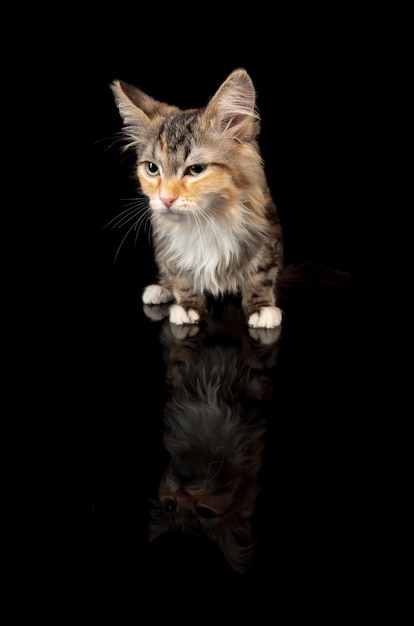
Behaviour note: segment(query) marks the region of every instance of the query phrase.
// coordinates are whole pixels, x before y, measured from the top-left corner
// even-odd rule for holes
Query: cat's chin
[[[164,218],[171,222],[179,222],[183,221],[186,217],[186,214],[181,212],[175,211],[168,209],[170,210],[161,211],[157,211],[156,213],[163,218]]]

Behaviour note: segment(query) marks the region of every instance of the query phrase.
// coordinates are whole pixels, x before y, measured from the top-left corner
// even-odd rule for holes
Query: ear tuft
[[[132,126],[143,122],[146,117],[150,117],[150,113],[154,113],[157,102],[137,88],[129,84],[122,81],[116,80],[110,85],[119,111],[125,125]]]
[[[222,84],[210,101],[206,109],[206,115],[210,117],[213,128],[220,136],[224,134],[240,142],[245,142],[254,139],[260,131],[260,116],[256,106],[256,92],[252,81],[248,73],[243,69],[235,69]]]

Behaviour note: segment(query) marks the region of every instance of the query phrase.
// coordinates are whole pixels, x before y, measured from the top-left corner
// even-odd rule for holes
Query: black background
[[[350,614],[359,603],[389,605],[388,591],[381,599],[378,589],[389,589],[387,567],[401,551],[402,542],[386,522],[391,508],[404,529],[405,424],[392,424],[371,405],[375,381],[367,381],[368,354],[355,320],[358,231],[367,204],[361,189],[369,121],[369,89],[376,66],[366,23],[349,14],[301,9],[291,15],[232,12],[179,5],[167,9],[157,6],[128,13],[115,9],[86,18],[68,16],[67,31],[62,36],[63,16],[21,74],[36,101],[31,110],[38,123],[30,161],[37,174],[32,188],[39,201],[32,238],[36,250],[25,268],[35,287],[34,346],[29,361],[33,384],[32,397],[42,416],[36,423],[36,436],[46,443],[46,456],[39,455],[49,517],[43,529],[53,550],[49,564],[57,615],[65,615],[81,606],[89,616],[114,614],[115,623],[142,618],[144,610],[192,621],[210,612],[214,618],[252,611],[254,617],[265,611],[324,614]],[[280,383],[280,419],[271,425],[267,483],[257,517],[262,536],[252,573],[242,579],[229,573],[215,552],[183,540],[161,542],[151,552],[145,541],[149,498],[156,490],[161,458],[163,364],[158,325],[148,322],[141,309],[140,293],[156,273],[147,231],[129,235],[121,245],[126,230],[111,228],[110,222],[125,208],[125,199],[135,196],[131,158],[120,153],[117,137],[122,125],[108,85],[116,77],[136,85],[157,99],[186,108],[205,105],[227,75],[238,66],[247,69],[255,83],[263,127],[259,139],[269,183],[285,233],[286,262],[310,260],[352,273],[346,297],[294,307]],[[42,142],[41,160],[34,147]]]

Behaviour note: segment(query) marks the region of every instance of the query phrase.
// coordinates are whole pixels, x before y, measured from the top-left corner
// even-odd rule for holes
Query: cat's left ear
[[[233,569],[240,573],[246,572],[253,558],[254,545],[251,522],[246,519],[238,519],[237,532],[226,526],[222,527],[216,539],[217,544],[226,560]]]
[[[244,69],[239,69],[232,72],[219,88],[206,107],[205,114],[209,119],[214,132],[221,136],[225,135],[240,142],[245,142],[254,139],[260,131],[260,117],[256,105],[256,92],[251,78]]]

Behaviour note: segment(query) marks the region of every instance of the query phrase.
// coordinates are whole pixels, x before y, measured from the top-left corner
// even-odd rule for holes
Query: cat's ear
[[[236,571],[240,573],[246,572],[252,560],[254,552],[254,545],[251,521],[247,519],[238,520],[237,531],[226,526],[223,527],[219,535],[215,540],[223,555],[231,567]]]
[[[142,138],[145,142],[146,135],[146,131],[152,128],[152,125],[158,123],[160,118],[166,115],[178,112],[177,108],[156,100],[136,87],[123,81],[116,80],[110,85],[119,111],[124,123],[124,134],[132,140],[131,146]]]
[[[245,142],[254,139],[260,130],[260,117],[256,105],[256,92],[251,78],[244,69],[239,69],[232,72],[219,88],[206,107],[205,114],[208,118],[214,133],[221,137],[225,135],[241,142]]]
[[[125,82],[119,80],[112,82],[111,87],[118,109],[125,125],[131,126],[141,124],[149,119],[152,113],[156,112],[158,103],[152,98],[137,88]]]
[[[148,539],[151,544],[156,539],[171,529],[171,527],[168,522],[167,518],[159,516],[159,517],[150,521],[148,529]]]

